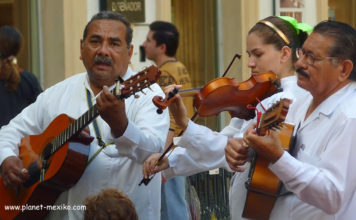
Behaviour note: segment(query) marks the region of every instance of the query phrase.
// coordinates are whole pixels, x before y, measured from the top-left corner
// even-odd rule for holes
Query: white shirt
[[[168,179],[174,176],[178,176],[182,175],[187,176],[216,168],[224,168],[232,172],[225,159],[225,147],[229,138],[234,137],[242,137],[245,131],[256,119],[246,121],[238,118],[232,118],[229,125],[224,128],[219,134],[204,126],[198,125],[190,121],[184,135],[175,143],[177,146],[169,157],[170,168],[163,171],[163,176]],[[247,191],[244,184],[247,179],[250,164],[246,163],[245,167],[245,172],[235,174],[231,180],[229,195],[229,202],[231,219],[243,219],[241,217],[245,201]],[[291,106],[308,92],[297,86],[297,76],[290,76],[281,79],[281,85],[283,92],[277,93],[270,97],[263,100],[262,105],[267,109],[283,98],[288,98],[292,100]],[[259,111],[263,111],[260,103],[257,107]]]
[[[356,185],[356,174],[355,170],[356,164],[356,134],[356,83],[352,82],[329,97],[315,109],[309,117],[305,120],[305,116],[312,99],[312,95],[307,95],[304,99],[300,99],[292,108],[287,117],[287,121],[297,123],[301,122],[300,127],[297,132],[297,137],[296,148],[299,149],[295,159],[289,153],[285,152],[279,160],[269,167],[285,184],[287,189],[294,193],[290,195],[282,197],[278,199],[271,214],[271,219],[320,219],[324,220],[333,219],[354,219],[356,215],[356,197],[355,193]]]
[[[121,137],[113,138],[108,125],[101,117],[97,117],[98,126],[101,131],[102,138],[105,143],[115,143],[104,148],[86,169],[77,184],[64,193],[57,199],[56,204],[65,204],[70,206],[81,205],[86,197],[97,193],[104,188],[115,188],[128,195],[134,204],[140,220],[145,219],[155,220],[160,218],[160,205],[161,181],[159,177],[153,179],[149,186],[137,186],[142,178],[142,164],[150,154],[162,151],[166,138],[169,126],[169,116],[167,111],[160,115],[156,113],[156,109],[151,100],[156,95],[164,95],[159,86],[155,84],[151,86],[152,91],[144,88],[145,95],[139,92],[139,98],[130,97],[125,99],[126,113],[129,121],[127,129]],[[37,100],[12,120],[8,126],[4,126],[0,131],[0,164],[5,158],[19,154],[17,145],[24,136],[41,133],[58,114],[64,113],[73,118],[77,118],[88,110],[86,95],[86,88],[94,96],[90,88],[87,73],[81,73],[67,79],[46,90],[38,96]],[[48,217],[52,219],[82,219],[82,211],[72,211],[66,212],[52,211]],[[90,145],[89,159],[99,148],[96,138]],[[136,73],[129,69],[124,78],[125,80]],[[90,134],[95,137],[94,126],[90,123]]]

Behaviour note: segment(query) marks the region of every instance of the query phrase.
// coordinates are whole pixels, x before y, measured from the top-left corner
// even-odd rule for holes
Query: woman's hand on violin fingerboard
[[[157,162],[160,157],[163,154],[159,153],[154,153],[156,154],[153,154],[149,157],[146,160],[143,165],[143,176],[146,180],[148,178],[152,175],[156,173],[166,169],[169,168],[169,162],[167,156],[164,156],[161,161]]]
[[[177,94],[172,98],[174,99],[170,105],[168,106],[171,113],[175,120],[177,125],[182,129],[184,130],[186,129],[188,125],[189,119],[187,116],[187,111],[182,99],[180,95],[178,94]],[[174,84],[167,86],[164,90],[167,98],[169,92],[173,91],[175,88],[180,89],[183,87],[181,85],[176,85]]]

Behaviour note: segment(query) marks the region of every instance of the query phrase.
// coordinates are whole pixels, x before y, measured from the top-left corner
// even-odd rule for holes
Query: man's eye
[[[91,40],[90,43],[93,44],[99,44],[99,41],[97,40]]]
[[[310,59],[314,60],[314,55],[311,53],[306,53],[305,56],[309,59]]]

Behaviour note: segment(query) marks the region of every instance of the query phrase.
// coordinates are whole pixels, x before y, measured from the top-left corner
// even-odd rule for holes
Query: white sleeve
[[[122,136],[115,139],[115,143],[118,149],[120,155],[129,157],[139,163],[143,163],[152,153],[162,152],[168,132],[169,126],[169,117],[168,110],[164,110],[162,114],[156,114],[157,107],[152,102],[152,98],[156,95],[164,96],[163,92],[157,84],[151,86],[152,91],[148,90],[149,89],[144,90],[145,94],[133,103],[132,111],[136,111],[130,119],[127,128]]]
[[[343,204],[347,203],[352,195],[356,188],[356,173],[354,169],[356,166],[356,149],[354,145],[356,142],[356,119],[349,120],[328,133],[331,137],[323,137],[330,139],[325,147],[325,151],[320,156],[320,161],[316,161],[316,164],[307,163],[296,159],[286,152],[282,156],[279,160],[269,166],[269,167],[279,178],[286,186],[286,188],[296,194],[297,197],[303,201],[321,209],[328,214],[332,214],[337,212]],[[307,157],[307,155],[302,156]]]
[[[175,176],[188,176],[220,167],[225,168],[229,167],[224,157],[219,158],[221,159],[215,160],[206,160],[204,156],[204,152],[202,152],[202,156],[198,160],[192,157],[186,149],[181,147],[176,147],[168,158],[170,167],[162,172],[162,174],[165,179],[169,179]]]
[[[166,172],[168,178],[175,176],[187,176],[217,168],[223,168],[230,171],[231,170],[226,161],[225,156],[225,147],[229,138],[204,126],[196,124],[189,120],[188,126],[184,134],[176,144],[177,146],[173,151],[169,157],[170,168]]]
[[[231,118],[229,125],[228,125],[221,130],[220,133],[226,136],[230,137],[234,137],[241,136],[243,133],[243,128],[246,121],[242,119],[237,118],[233,117],[235,118]]]

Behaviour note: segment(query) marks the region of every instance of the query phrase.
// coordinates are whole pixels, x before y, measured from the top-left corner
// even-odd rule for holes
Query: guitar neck
[[[51,141],[51,143],[47,145],[43,152],[43,154],[44,158],[48,158],[67,142],[74,136],[78,134],[78,133],[92,122],[99,114],[99,113],[95,103],[91,108],[72,123],[67,128]]]

